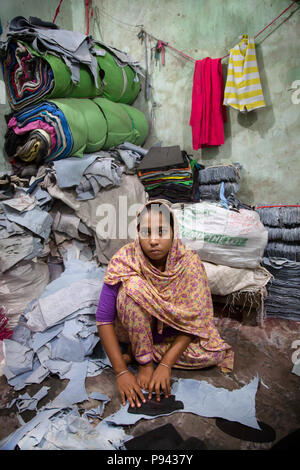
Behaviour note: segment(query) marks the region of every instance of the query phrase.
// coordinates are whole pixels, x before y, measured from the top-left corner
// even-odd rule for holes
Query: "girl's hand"
[[[158,365],[156,369],[153,374],[152,378],[149,385],[149,392],[148,399],[152,399],[152,392],[155,391],[157,401],[160,401],[160,389],[162,389],[164,393],[166,398],[171,394],[170,385],[171,370],[164,366]]]
[[[135,403],[139,408],[141,405],[140,400],[145,403],[146,401],[142,392],[138,384],[135,376],[129,371],[117,377],[117,384],[119,392],[121,396],[122,403],[123,407],[126,403],[126,396],[131,406],[131,407],[135,407]]]

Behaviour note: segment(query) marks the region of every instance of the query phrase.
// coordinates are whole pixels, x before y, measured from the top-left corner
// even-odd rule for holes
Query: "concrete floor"
[[[294,351],[291,347],[294,340],[300,340],[300,323],[278,319],[266,319],[263,326],[250,326],[241,321],[242,315],[229,316],[217,304],[215,308],[216,324],[224,340],[233,346],[235,354],[235,362],[233,374],[226,376],[216,367],[195,371],[173,370],[172,377],[204,380],[217,387],[223,387],[229,390],[237,389],[248,383],[258,374],[266,387],[260,383],[256,396],[256,416],[258,420],[272,427],[276,432],[276,439],[270,443],[256,443],[234,438],[220,430],[216,425],[216,418],[206,418],[191,414],[178,412],[172,415],[148,420],[142,420],[132,426],[124,427],[130,435],[137,436],[167,423],[172,423],[184,440],[193,435],[203,440],[208,450],[233,450],[270,449],[274,443],[300,427],[300,377],[292,373],[292,355]],[[0,376],[0,440],[11,433],[20,426],[17,417],[17,410],[15,406],[9,409],[3,408],[14,398],[27,391],[31,396],[44,385],[51,387],[48,394],[39,404],[39,408],[50,401],[63,390],[68,382],[53,375],[48,377],[40,384],[33,384],[18,392],[8,385],[5,376]],[[86,378],[86,388],[88,395],[95,390],[104,393],[112,399],[106,406],[103,417],[106,417],[119,409],[121,405],[113,372],[106,369],[100,376]],[[85,408],[97,407],[98,402],[92,400],[79,405]],[[28,411],[21,414],[25,422],[35,416],[35,412]]]

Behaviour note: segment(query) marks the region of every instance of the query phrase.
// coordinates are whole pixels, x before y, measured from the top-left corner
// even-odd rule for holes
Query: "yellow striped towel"
[[[263,107],[265,107],[265,103],[261,85],[256,56],[254,39],[245,34],[240,43],[230,50],[227,78],[224,93],[224,99],[223,104],[234,108],[244,112]]]

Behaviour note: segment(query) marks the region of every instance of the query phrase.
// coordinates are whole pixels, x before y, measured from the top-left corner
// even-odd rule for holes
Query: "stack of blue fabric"
[[[224,191],[224,195],[226,198],[233,194],[237,193],[239,189],[240,172],[241,166],[238,162],[233,164],[225,165],[219,165],[207,167],[200,170],[198,178],[199,180],[199,195],[201,200],[206,200],[219,201],[221,189]]]
[[[268,294],[264,304],[265,306],[265,312],[267,317],[274,317],[297,321],[300,321],[300,263],[291,261],[283,258],[263,258],[263,266],[275,277],[270,280],[267,286]]]
[[[263,260],[263,266],[274,276],[267,285],[268,295],[265,301],[265,313],[267,317],[272,317],[283,318],[296,321],[300,321],[300,206],[263,206],[256,208],[262,222],[268,230],[268,241]]]
[[[268,242],[265,253],[266,257],[285,258],[296,262],[300,262],[300,206],[262,206],[257,208],[261,220],[268,230]]]

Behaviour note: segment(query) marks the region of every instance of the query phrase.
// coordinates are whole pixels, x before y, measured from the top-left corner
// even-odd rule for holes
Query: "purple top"
[[[116,303],[118,292],[121,282],[117,284],[113,285],[109,285],[104,283],[102,289],[100,296],[98,307],[96,313],[96,321],[102,323],[113,323],[117,312],[116,307]]]
[[[104,282],[101,292],[99,302],[96,314],[96,321],[102,324],[110,324],[114,323],[115,316],[117,315],[117,311],[116,304],[118,292],[121,282],[117,284],[113,285],[109,285]],[[179,334],[179,331],[171,327],[167,326],[164,327],[162,334],[158,334],[156,327],[156,323],[155,321],[153,332],[153,340],[155,344],[163,340],[165,337]]]

